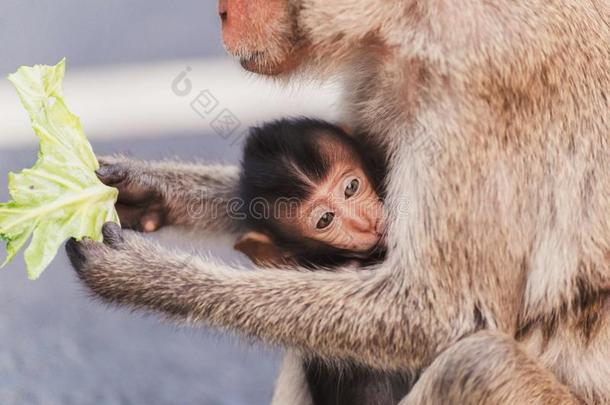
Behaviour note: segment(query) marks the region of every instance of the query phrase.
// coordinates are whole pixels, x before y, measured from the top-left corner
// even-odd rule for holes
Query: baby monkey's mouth
[[[383,221],[379,220],[378,220],[374,228],[376,236],[380,238],[383,236],[382,224],[380,223]]]
[[[380,238],[380,240],[385,238],[386,230],[387,232],[386,225],[386,221],[385,221],[383,216],[382,216],[380,217],[379,217],[374,227],[376,235]]]

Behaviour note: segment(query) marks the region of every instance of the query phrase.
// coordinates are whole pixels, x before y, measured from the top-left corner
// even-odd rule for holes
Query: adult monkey
[[[386,200],[390,219],[387,262],[367,273],[275,271],[242,272],[219,263],[171,252],[111,225],[104,227],[105,243],[68,243],[68,252],[82,281],[104,300],[125,306],[158,311],[176,319],[203,322],[332,359],[352,361],[375,369],[408,371],[420,376],[404,403],[608,403],[610,399],[610,67],[610,5],[607,1],[569,0],[545,1],[468,0],[459,2],[402,0],[371,2],[360,0],[230,0],[221,2],[225,45],[251,71],[275,76],[308,70],[320,75],[342,72],[347,76],[346,103],[353,125],[384,145],[390,158]],[[197,221],[187,215],[187,206],[194,196],[206,207],[216,201],[228,203],[236,176],[234,169],[148,163],[117,160],[105,167],[101,177],[120,187],[126,223],[177,224],[236,230],[230,219],[211,209]],[[443,152],[433,156],[421,152],[421,140],[438,145]],[[409,195],[409,215],[401,211],[403,196]],[[147,207],[133,207],[144,198],[155,202]]]

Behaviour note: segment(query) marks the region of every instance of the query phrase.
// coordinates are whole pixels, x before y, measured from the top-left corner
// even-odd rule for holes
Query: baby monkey
[[[363,150],[363,145],[339,127],[320,120],[302,118],[276,121],[251,129],[245,145],[238,191],[243,202],[243,212],[249,231],[236,243],[235,248],[244,253],[258,265],[285,264],[328,269],[349,263],[360,265],[371,264],[383,258],[383,208],[381,186],[382,180],[381,159]]]
[[[244,253],[257,265],[299,265],[313,270],[320,269],[331,270],[337,266],[363,267],[383,260],[385,253],[383,237],[384,218],[382,185],[385,168],[383,155],[339,127],[323,121],[308,119],[285,119],[252,129],[245,145],[238,192],[243,200],[243,214],[250,230],[236,243],[235,248]],[[405,377],[396,373],[378,373],[363,367],[349,365],[340,371],[320,359],[314,357],[302,360],[304,377],[314,405],[348,405],[379,403],[396,403],[406,394],[408,385]]]

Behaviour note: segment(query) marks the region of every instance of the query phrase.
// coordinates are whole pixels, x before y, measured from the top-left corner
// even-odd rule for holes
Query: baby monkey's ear
[[[338,127],[346,133],[346,134],[351,135],[353,134],[353,129],[348,125],[344,122],[340,122],[335,125]]]
[[[254,231],[249,231],[240,237],[234,245],[234,249],[244,254],[256,265],[261,267],[270,266],[281,266],[294,265],[293,261],[286,253],[281,251],[271,239],[266,235],[262,233]]]

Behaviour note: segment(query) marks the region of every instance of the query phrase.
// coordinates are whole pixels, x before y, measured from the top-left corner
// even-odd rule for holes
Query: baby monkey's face
[[[383,220],[384,215],[382,202],[361,165],[347,161],[336,161],[326,178],[314,185],[315,190],[311,197],[302,203],[296,223],[297,231],[307,238],[317,240],[337,248],[360,252],[365,252],[376,246],[382,238]]]

